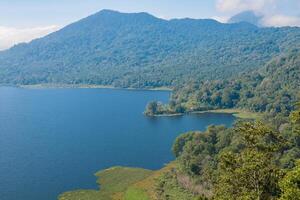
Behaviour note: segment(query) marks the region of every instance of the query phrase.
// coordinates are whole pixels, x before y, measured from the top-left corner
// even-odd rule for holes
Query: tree
[[[282,192],[280,199],[281,200],[299,200],[300,198],[300,160],[298,160],[296,165],[292,170],[288,171],[282,180],[280,180],[279,185]]]
[[[294,125],[294,132],[298,135],[300,136],[300,102],[295,105],[299,108],[296,111],[292,112],[290,116],[292,124]]]
[[[187,142],[192,141],[195,135],[195,134],[199,134],[200,133],[191,132],[183,134],[176,138],[176,139],[173,145],[172,149],[173,153],[175,156],[175,157],[179,157],[183,151],[184,150],[184,146],[185,146]]]
[[[231,91],[229,89],[225,89],[223,94],[222,97],[222,104],[227,107],[229,108],[233,107],[233,101],[231,97]]]
[[[236,130],[238,135],[240,135],[242,144],[245,145],[243,149],[236,153],[232,151],[225,151],[220,154],[218,166],[218,176],[215,191],[215,199],[236,199],[265,200],[274,198],[279,195],[278,180],[280,173],[279,168],[274,163],[275,158],[274,153],[280,148],[280,139],[279,135],[268,127],[259,122],[247,122],[239,125]]]
[[[159,102],[154,101],[150,102],[147,104],[145,114],[148,115],[153,115],[157,114],[158,108],[158,103]]]

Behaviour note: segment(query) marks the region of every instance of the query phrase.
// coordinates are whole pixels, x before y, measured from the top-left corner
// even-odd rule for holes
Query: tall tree
[[[258,122],[248,122],[240,125],[237,129],[237,133],[241,138],[241,142],[244,147],[241,151],[236,153],[231,151],[223,152],[220,154],[218,168],[218,178],[215,190],[215,199],[236,199],[263,200],[272,199],[279,195],[278,180],[280,172],[274,161],[274,154],[280,147],[281,140],[278,134],[268,127]]]
[[[281,191],[282,189],[282,194],[280,198],[280,200],[300,200],[300,160],[298,160],[296,166],[291,170],[287,172],[287,173],[281,181],[279,183]]]

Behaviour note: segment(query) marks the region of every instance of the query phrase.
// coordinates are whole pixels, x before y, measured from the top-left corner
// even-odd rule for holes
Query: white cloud
[[[11,47],[16,44],[24,42],[29,42],[34,39],[42,37],[46,35],[59,29],[61,27],[54,25],[50,26],[43,27],[25,28],[17,28],[0,26],[0,50],[3,50]]]
[[[224,23],[229,22],[227,21],[231,18],[228,16],[215,16],[211,17],[211,18],[219,22]]]
[[[276,0],[217,0],[216,6],[218,11],[225,12],[235,12],[235,13],[244,11],[249,10],[258,11],[262,11],[266,9],[266,7],[269,7],[275,5]]]
[[[288,5],[289,9],[288,11],[296,11],[297,14],[300,7],[300,0],[216,0],[216,7],[219,12],[223,15],[234,15],[241,12],[251,10],[255,12],[264,17],[262,18],[260,23],[265,26],[273,26],[277,27],[288,26],[300,26],[300,16],[289,16],[291,15],[287,10],[281,8]]]
[[[281,15],[275,15],[271,16],[268,16],[264,18],[263,17],[262,23],[263,25],[268,26],[282,27],[283,26],[296,26],[300,27],[300,17],[289,16]]]

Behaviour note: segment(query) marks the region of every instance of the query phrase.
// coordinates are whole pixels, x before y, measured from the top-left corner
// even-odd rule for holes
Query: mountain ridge
[[[262,66],[273,57],[293,46],[299,46],[297,39],[300,35],[300,28],[260,28],[247,23],[223,24],[214,20],[178,19],[166,20],[157,18],[147,13],[124,13],[108,10],[103,10],[69,25],[54,33],[26,44],[21,44],[0,53],[0,84],[22,84],[20,85],[49,83],[62,84],[85,84],[108,85],[119,87],[131,87],[138,88],[168,86],[173,86],[194,79],[206,80],[230,77],[238,73],[256,69]]]

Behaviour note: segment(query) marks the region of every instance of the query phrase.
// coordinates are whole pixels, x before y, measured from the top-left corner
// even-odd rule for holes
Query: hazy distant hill
[[[23,84],[55,83],[62,84],[92,84],[113,85],[123,87],[146,87],[169,86],[181,82],[187,82],[191,79],[213,79],[226,78],[241,72],[254,70],[262,66],[273,57],[290,48],[299,46],[300,28],[259,28],[248,23],[222,24],[212,20],[176,19],[168,21],[156,18],[146,13],[126,14],[108,10],[104,10],[91,16],[81,20],[43,38],[35,40],[28,44],[20,44],[6,51],[0,53],[0,83]]]
[[[246,11],[239,13],[230,18],[228,22],[231,23],[236,23],[245,22],[250,23],[257,26],[261,26],[260,21],[262,17],[263,16],[260,16],[256,14],[252,11]]]

